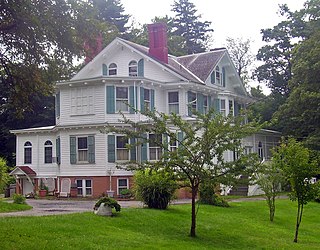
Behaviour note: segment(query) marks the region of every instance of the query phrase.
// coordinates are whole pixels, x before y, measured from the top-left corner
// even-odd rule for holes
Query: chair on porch
[[[71,180],[68,178],[63,178],[61,181],[61,187],[60,191],[58,195],[60,197],[69,197],[70,195],[71,184]]]

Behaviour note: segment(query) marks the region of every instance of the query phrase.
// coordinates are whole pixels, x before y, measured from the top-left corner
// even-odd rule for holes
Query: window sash
[[[45,147],[45,163],[52,163],[52,148],[51,146],[49,147]]]
[[[31,147],[28,147],[24,148],[24,163],[27,164],[31,164],[32,162],[32,149]]]
[[[169,113],[172,113],[179,114],[179,103],[169,103]]]

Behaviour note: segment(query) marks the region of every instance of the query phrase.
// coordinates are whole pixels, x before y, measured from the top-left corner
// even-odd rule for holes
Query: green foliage
[[[26,204],[26,199],[23,195],[19,194],[14,194],[13,197],[13,203],[18,204]]]
[[[4,158],[0,157],[0,194],[2,193],[4,189],[7,185],[8,184],[10,179],[8,173],[8,169],[6,161]]]
[[[217,187],[217,185],[213,183],[208,182],[201,184],[199,189],[200,197],[198,201],[199,203],[222,207],[228,207],[230,206],[226,200],[222,197],[214,192]]]
[[[111,208],[115,208],[116,212],[120,212],[121,208],[121,205],[114,199],[110,197],[102,197],[95,203],[94,208],[96,211],[99,208],[102,203],[104,203],[104,206],[107,206]]]
[[[147,169],[143,171],[137,171],[134,176],[135,189],[136,193],[136,197],[144,202],[149,208],[162,209],[166,209],[169,203],[174,197],[174,192],[178,187],[177,183],[174,179],[174,176],[168,172],[161,170],[156,171],[151,169]]]

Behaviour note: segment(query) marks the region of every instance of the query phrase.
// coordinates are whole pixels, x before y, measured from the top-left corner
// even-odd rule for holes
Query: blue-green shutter
[[[151,102],[150,107],[151,111],[154,111],[155,107],[155,92],[152,88],[150,92],[151,92]]]
[[[88,159],[89,163],[95,163],[95,137],[93,136],[88,136]]]
[[[108,144],[108,162],[115,162],[115,135],[109,135],[107,136]]]
[[[129,97],[130,113],[132,114],[134,113],[134,109],[132,108],[136,108],[135,104],[134,103],[135,97],[134,86],[130,86],[129,89]]]
[[[209,111],[212,107],[212,100],[211,96],[208,96],[208,105]]]
[[[226,68],[222,67],[222,84],[224,88],[226,85],[226,80],[225,69]]]
[[[142,87],[140,87],[140,103],[141,109],[140,107],[141,112],[144,112],[145,111],[144,102],[144,88]]]
[[[144,75],[144,59],[140,59],[138,62],[138,76],[143,77]]]
[[[77,156],[76,141],[76,137],[70,137],[70,163],[72,164],[76,164],[77,160]]]
[[[61,145],[60,138],[59,136],[56,140],[56,160],[57,164],[59,164],[60,166],[61,160],[61,148],[60,143]]]
[[[132,161],[136,161],[136,142],[135,138],[130,138],[130,146],[131,144],[130,151],[130,160]]]
[[[182,131],[179,131],[177,134],[178,144],[178,148],[180,146],[184,136]]]
[[[215,84],[215,72],[214,70],[211,74],[211,84]]]
[[[115,112],[115,97],[114,86],[107,86],[106,89],[106,100],[107,110],[107,114],[114,114]]]
[[[147,159],[147,141],[144,141],[141,145],[141,161],[146,161]],[[143,138],[147,138],[147,135],[145,134],[142,135]]]
[[[107,76],[108,74],[108,66],[106,64],[102,64],[102,75]]]
[[[56,117],[59,117],[60,115],[60,92],[58,92],[59,93],[56,93],[55,103],[56,105],[55,104]]]
[[[204,98],[202,94],[201,93],[197,93],[197,111],[202,114],[204,113],[204,109],[203,102]]]
[[[214,99],[214,108],[216,113],[220,113],[220,99]]]
[[[240,114],[241,104],[240,104],[236,102],[234,102],[234,115],[237,116]]]

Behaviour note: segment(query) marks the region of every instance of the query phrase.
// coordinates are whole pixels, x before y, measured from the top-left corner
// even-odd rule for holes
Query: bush
[[[200,196],[199,203],[206,204],[223,207],[229,207],[229,205],[227,201],[220,196],[215,193],[215,191],[216,185],[213,183],[205,183],[200,186]]]
[[[136,172],[134,177],[135,181],[135,185],[136,197],[140,200],[144,202],[149,208],[162,209],[166,209],[169,203],[174,197],[174,193],[178,186],[178,185],[172,176],[174,175],[164,171],[157,171],[148,169],[148,170]]]
[[[13,197],[13,203],[18,204],[26,204],[26,199],[23,195],[19,194],[14,194]]]
[[[103,202],[104,204],[104,206],[108,206],[112,208],[115,208],[116,212],[120,212],[121,208],[120,204],[118,204],[118,203],[115,199],[108,197],[101,197],[96,203],[94,207],[94,210],[97,210]]]

